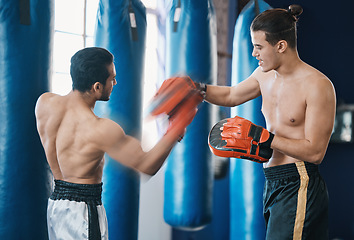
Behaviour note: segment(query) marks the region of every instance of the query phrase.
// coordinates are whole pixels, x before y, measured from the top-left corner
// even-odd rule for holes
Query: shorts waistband
[[[101,197],[102,193],[102,183],[98,184],[80,184],[72,183],[60,180],[54,180],[55,184],[54,190],[51,196],[50,195],[50,199],[55,200],[67,200],[79,202],[83,202],[90,203],[96,205],[102,205]]]
[[[293,163],[276,166],[263,169],[265,176],[266,180],[275,180],[287,178],[292,177],[300,177],[299,172],[299,171],[303,171],[302,172],[306,169],[307,175],[311,176],[312,175],[316,174],[319,172],[318,167],[319,166],[312,163],[306,162],[299,162],[299,164]]]

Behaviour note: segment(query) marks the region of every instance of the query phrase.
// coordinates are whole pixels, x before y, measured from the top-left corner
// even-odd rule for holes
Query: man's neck
[[[86,105],[87,105],[88,109],[89,108],[93,111],[95,106],[96,100],[89,92],[81,92],[76,90],[72,90],[68,95],[70,97],[71,97],[77,101],[79,101]]]
[[[292,75],[303,63],[301,59],[300,59],[296,50],[293,50],[286,55],[282,61],[282,63],[275,71],[277,75],[285,78],[288,76]]]

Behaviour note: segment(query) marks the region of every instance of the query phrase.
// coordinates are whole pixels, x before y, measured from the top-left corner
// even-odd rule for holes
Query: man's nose
[[[252,54],[253,57],[257,57],[257,54],[255,49],[253,49]]]

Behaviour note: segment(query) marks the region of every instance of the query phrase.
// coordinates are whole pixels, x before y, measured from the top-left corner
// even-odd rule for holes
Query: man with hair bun
[[[264,215],[267,230],[265,239],[272,240],[297,239],[322,240],[328,239],[328,195],[326,185],[319,172],[318,167],[325,155],[334,124],[336,103],[335,90],[330,80],[322,73],[301,60],[297,50],[297,25],[298,17],[302,12],[302,7],[298,5],[290,5],[289,10],[281,9],[273,9],[262,12],[253,21],[251,27],[251,37],[254,48],[252,54],[259,62],[255,71],[246,79],[233,87],[206,85],[206,101],[221,106],[234,107],[262,95],[262,112],[265,118],[267,129],[260,129],[257,143],[254,137],[249,145],[255,150],[253,155],[242,154],[242,158],[265,163],[263,163],[266,181],[263,195]],[[256,136],[246,126],[256,126],[247,120],[239,117],[235,117],[227,122],[220,131],[219,137],[226,141],[225,155],[230,154],[230,149],[238,150],[242,148],[239,136]],[[261,152],[268,153],[257,159],[257,153],[261,156]],[[219,153],[224,150],[221,146]],[[259,129],[258,125],[253,129]]]

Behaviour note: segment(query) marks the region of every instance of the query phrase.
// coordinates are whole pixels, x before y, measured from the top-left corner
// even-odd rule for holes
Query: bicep
[[[124,130],[117,124],[112,122],[108,125],[112,125],[110,127],[106,127],[106,131],[103,135],[103,141],[101,142],[101,146],[102,150],[106,153],[112,158],[129,167],[135,168],[136,165],[139,164],[138,161],[145,153],[142,148],[140,143],[137,139],[125,134]]]
[[[222,106],[231,107],[236,106],[253,99],[261,95],[260,86],[255,74],[256,70],[252,75],[243,81],[234,86],[230,87],[228,86],[224,86],[208,85],[206,97],[206,101],[210,102],[210,103]]]
[[[333,127],[334,123],[336,103],[334,90],[332,85],[329,81],[325,81],[315,87],[307,94],[306,105],[305,130],[305,137],[310,141],[325,150],[327,146]]]
[[[246,102],[255,98],[261,95],[260,87],[259,83],[256,78],[252,75],[246,79],[238,84],[232,87],[230,91],[230,99],[231,105],[236,106]]]

